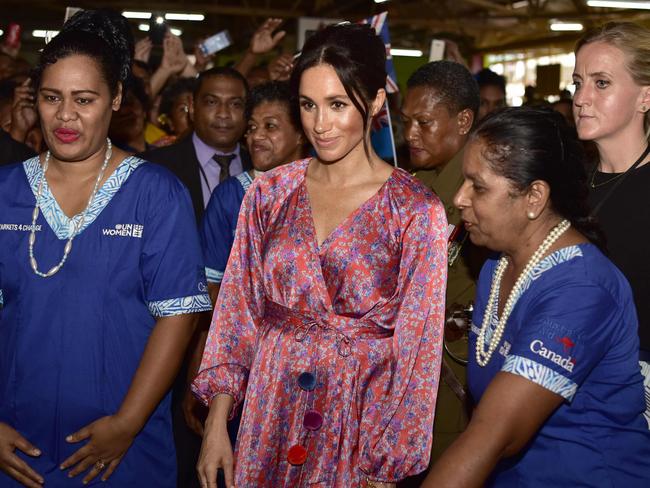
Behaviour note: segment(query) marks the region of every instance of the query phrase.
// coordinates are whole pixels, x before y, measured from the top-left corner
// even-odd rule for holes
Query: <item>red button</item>
[[[290,464],[298,466],[304,464],[307,458],[307,451],[305,447],[301,445],[293,445],[289,450],[287,455],[287,459]]]

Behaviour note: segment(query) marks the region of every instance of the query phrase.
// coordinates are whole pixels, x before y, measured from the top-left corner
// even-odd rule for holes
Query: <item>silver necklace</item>
[[[45,179],[45,174],[48,168],[51,156],[51,151],[47,151],[43,166],[41,178],[39,182],[36,198],[36,202],[32,217],[32,221],[31,230],[29,238],[29,256],[31,268],[36,275],[45,278],[50,277],[57,273],[65,263],[72,248],[72,243],[79,231],[83,226],[88,212],[92,204],[112,154],[112,145],[110,139],[107,138],[107,147],[103,163],[86,207],[83,211],[77,224],[73,226],[64,249],[63,256],[59,262],[45,273],[41,272],[38,268],[38,264],[34,255],[34,247],[36,239],[36,222],[39,215],[40,204],[43,188],[43,183]]]

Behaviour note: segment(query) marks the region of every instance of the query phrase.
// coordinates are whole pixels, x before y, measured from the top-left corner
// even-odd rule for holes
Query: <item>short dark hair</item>
[[[96,61],[112,95],[117,93],[118,84],[121,82],[124,90],[128,84],[131,76],[131,65],[134,49],[134,42],[128,22],[124,17],[114,11],[103,9],[101,10],[83,10],[78,12],[65,23],[60,33],[51,40],[43,49],[38,64],[32,73],[35,87],[39,87],[45,69],[59,60],[72,55],[85,55]]]
[[[505,94],[506,92],[506,81],[505,77],[498,74],[488,68],[485,68],[476,73],[475,78],[478,84],[479,89],[485,86],[494,86],[496,87]]]
[[[172,111],[172,106],[176,98],[182,94],[187,93],[194,93],[197,83],[197,78],[180,78],[173,83],[165,87],[161,94],[161,98],[159,110],[160,114],[168,114]]]
[[[259,85],[251,89],[250,95],[247,100],[245,115],[246,119],[250,119],[255,108],[265,102],[278,102],[285,105],[291,122],[296,130],[302,131],[302,126],[298,106],[294,101],[288,81],[270,81]]]
[[[385,44],[377,35],[372,27],[366,24],[353,24],[347,23],[328,26],[312,35],[305,43],[301,54],[291,75],[291,90],[297,101],[302,74],[308,69],[320,65],[329,65],[334,69],[348,96],[363,118],[364,135],[368,130],[370,104],[380,90],[386,87],[386,51]],[[364,137],[364,147],[367,151]]]
[[[574,129],[569,126],[561,114],[548,108],[526,106],[504,108],[485,117],[478,125],[470,137],[470,141],[479,140],[485,144],[483,155],[494,172],[508,179],[515,190],[524,191],[536,180],[546,181],[550,188],[550,200],[554,211],[560,216],[570,221],[573,226],[599,247],[604,248],[604,237],[591,214],[587,199],[588,195],[587,174],[585,167],[583,147]]]
[[[204,71],[199,74],[194,91],[194,97],[198,94],[202,86],[202,82],[207,78],[221,76],[231,78],[241,82],[244,87],[246,97],[248,97],[250,89],[247,80],[240,72],[233,68],[228,66],[223,66],[221,67],[215,67]]]
[[[479,91],[477,83],[467,68],[460,63],[443,60],[428,63],[417,69],[409,78],[407,82],[407,89],[422,86],[435,90],[441,101],[447,108],[450,114],[457,114],[463,110],[468,109],[476,115],[479,109],[480,103]]]

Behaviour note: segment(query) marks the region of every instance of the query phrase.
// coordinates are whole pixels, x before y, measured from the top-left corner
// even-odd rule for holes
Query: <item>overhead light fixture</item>
[[[177,36],[181,36],[182,34],[182,30],[177,28],[170,28],[170,32],[175,35]]]
[[[556,22],[551,22],[550,27],[551,31],[563,32],[572,31],[582,31],[584,26],[580,23]]]
[[[4,33],[4,32],[1,28],[0,30],[0,35],[1,37]]]
[[[165,21],[164,17],[160,16],[157,16],[155,19],[155,23],[160,25],[164,23]]]
[[[167,20],[193,21],[203,21],[206,17],[202,14],[197,14],[175,13],[166,13],[164,17]]]
[[[587,5],[591,7],[616,8],[627,9],[650,9],[650,2],[646,1],[627,1],[605,0],[588,0]]]
[[[53,30],[42,30],[38,29],[32,31],[32,36],[36,38],[52,38],[58,35],[59,31]]]
[[[140,24],[139,23],[138,28],[141,31],[147,32],[151,29],[150,28],[149,24]]]
[[[524,8],[529,6],[529,4],[528,0],[520,0],[512,3],[511,6],[514,9]]]
[[[374,3],[383,3],[389,0],[374,0]]]
[[[391,48],[389,53],[393,56],[412,57],[423,57],[423,51],[421,50],[413,49]]]
[[[136,19],[150,19],[152,15],[152,13],[150,12],[136,11],[123,11],[122,14],[125,18]]]

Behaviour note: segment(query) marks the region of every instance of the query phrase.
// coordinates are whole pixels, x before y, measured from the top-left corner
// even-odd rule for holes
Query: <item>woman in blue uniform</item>
[[[48,151],[30,160],[0,169],[0,286],[3,307],[0,318],[0,486],[81,486],[81,482],[119,487],[175,487],[175,455],[171,428],[168,390],[193,331],[195,313],[211,309],[189,196],[180,183],[167,171],[113,148],[107,134],[112,112],[118,110],[129,78],[133,43],[126,19],[108,12],[88,11],[75,15],[43,50],[35,79],[38,110]]]
[[[469,387],[477,406],[467,429],[443,455],[428,475],[423,487],[603,487],[647,488],[650,484],[650,435],[643,417],[644,405],[642,378],[638,362],[637,321],[631,289],[623,274],[599,251],[600,234],[588,214],[586,176],[579,142],[560,114],[542,109],[510,108],[488,117],[477,127],[466,149],[462,170],[466,180],[454,199],[473,242],[502,253],[500,258],[487,261],[480,275],[470,340]]]

